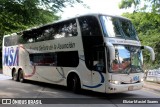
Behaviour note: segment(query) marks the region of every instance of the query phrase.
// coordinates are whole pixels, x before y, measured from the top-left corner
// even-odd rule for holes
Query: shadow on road
[[[120,99],[128,97],[132,97],[137,96],[131,93],[115,93],[109,94],[97,92],[86,90],[81,90],[81,92],[77,94],[87,96],[89,97],[96,98],[102,99],[100,98],[105,99],[109,99],[107,100],[111,99],[109,100],[114,99]],[[25,83],[28,83],[33,85],[37,85],[41,87],[48,88],[56,90],[65,92],[73,94],[75,94],[65,86],[63,86],[52,84],[40,82],[27,80]]]

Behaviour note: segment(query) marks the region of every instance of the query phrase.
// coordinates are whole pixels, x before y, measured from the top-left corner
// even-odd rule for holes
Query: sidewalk
[[[144,82],[144,88],[146,88],[151,89],[155,91],[160,92],[160,84],[158,83],[151,82],[145,81]]]
[[[3,75],[4,74],[0,74],[0,80],[12,79],[12,77]]]

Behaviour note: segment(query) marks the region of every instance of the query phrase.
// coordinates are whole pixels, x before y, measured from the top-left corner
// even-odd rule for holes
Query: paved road
[[[85,100],[87,98],[91,98],[95,101],[102,101],[102,103],[106,102],[106,104],[67,104],[67,105],[62,103],[60,104],[40,105],[0,105],[0,107],[43,107],[54,107],[52,106],[59,107],[86,107],[84,106],[91,107],[104,107],[108,106],[115,107],[133,107],[137,106],[142,107],[159,107],[160,104],[117,104],[117,100],[119,99],[134,98],[134,99],[139,98],[160,98],[160,94],[158,91],[152,90],[146,87],[141,90],[127,92],[123,93],[113,94],[107,94],[97,93],[89,91],[82,91],[82,93],[80,94],[75,94],[68,90],[67,89],[66,87],[49,84],[33,82],[29,81],[25,82],[27,83],[22,83],[14,81],[12,81],[10,77],[4,76],[1,73],[0,76],[0,98],[64,98],[64,100],[65,101],[69,98],[74,98],[70,100],[76,101],[73,99],[78,98],[82,98],[82,100]],[[63,99],[58,99],[61,101],[63,100]]]

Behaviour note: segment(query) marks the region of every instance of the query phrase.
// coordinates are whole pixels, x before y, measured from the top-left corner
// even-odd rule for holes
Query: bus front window
[[[131,22],[132,21],[130,21],[126,19],[114,17],[106,16],[101,16],[100,18],[103,29],[103,30],[105,37],[116,37],[121,38],[134,40],[138,40],[138,38],[135,30]]]
[[[142,62],[143,64],[142,59],[143,61],[142,57],[142,53],[140,49],[141,48],[128,46],[116,45],[115,48],[116,49],[115,52],[116,52],[115,57],[116,58],[112,63],[109,71],[113,73],[136,73],[143,72],[142,67]]]

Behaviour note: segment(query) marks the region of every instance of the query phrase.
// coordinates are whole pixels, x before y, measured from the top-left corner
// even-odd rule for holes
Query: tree
[[[145,65],[143,66],[152,67],[150,66],[155,67],[160,67],[160,56],[159,52],[160,54],[160,48],[159,50],[160,44],[160,25],[159,27],[160,19],[160,14],[150,13],[140,12],[138,12],[133,14],[131,13],[124,13],[123,16],[128,17],[133,23],[136,29],[141,42],[142,42],[142,45],[146,45],[150,46],[154,49],[156,56],[156,58],[155,63],[150,62],[150,56],[149,52],[145,51],[143,52],[144,58],[144,63]]]
[[[160,13],[160,0],[122,0],[120,4],[119,3],[119,8],[122,8],[120,9],[124,8],[127,9],[125,8],[129,8],[133,6],[134,6],[134,11],[150,11],[156,13]],[[141,7],[141,6],[144,1],[143,7]]]

